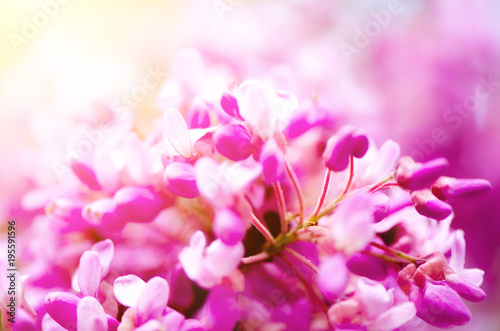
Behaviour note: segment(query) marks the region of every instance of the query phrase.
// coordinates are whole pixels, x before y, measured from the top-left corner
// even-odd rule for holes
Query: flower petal
[[[167,139],[170,143],[176,152],[185,157],[188,158],[192,157],[191,144],[188,127],[181,114],[176,110],[171,108],[166,111],[164,115],[165,135]]]
[[[457,229],[454,234],[454,239],[451,251],[450,261],[449,264],[452,269],[456,272],[463,270],[465,262],[465,251],[466,245],[464,237],[464,233],[462,229]]]
[[[169,296],[170,289],[168,284],[166,280],[160,277],[154,277],[147,282],[144,288],[139,297],[137,304],[138,317],[140,318],[140,322],[144,322],[151,318],[153,318],[160,314],[165,308],[167,304]]]
[[[48,294],[45,300],[45,308],[50,317],[60,325],[68,330],[73,331],[77,331],[77,306],[81,298],[73,294],[61,292],[53,292]]]
[[[349,273],[346,266],[345,259],[341,254],[337,254],[321,262],[319,269],[318,280],[319,286],[322,292],[331,300],[335,300],[339,298],[343,293],[347,286],[348,281],[349,277]]]
[[[480,288],[468,282],[455,274],[445,274],[446,283],[454,290],[463,298],[469,301],[474,302],[480,302],[486,298],[486,293]]]
[[[102,270],[101,262],[98,256],[97,252],[91,251],[87,251],[83,253],[80,259],[78,274],[78,284],[81,291],[82,295],[95,297],[101,280]]]
[[[102,272],[101,279],[105,277],[109,271],[110,265],[112,261],[114,254],[114,245],[111,239],[107,239],[96,243],[92,246],[91,251],[95,251],[98,255],[102,268]]]
[[[416,312],[416,308],[413,302],[407,302],[395,306],[383,312],[374,319],[367,328],[370,331],[388,331],[395,330],[404,324],[409,321],[415,316]]]
[[[78,302],[77,309],[77,325],[78,331],[108,331],[108,324],[107,317],[100,303],[93,297],[85,297]]]
[[[131,274],[131,275],[122,276],[117,278],[114,282],[114,293],[116,298],[118,302],[125,306],[132,307],[136,308],[141,293],[146,285],[146,284],[143,280],[136,276]]]

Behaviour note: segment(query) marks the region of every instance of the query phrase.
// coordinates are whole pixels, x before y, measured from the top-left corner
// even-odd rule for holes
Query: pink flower
[[[262,165],[263,170],[264,178],[267,184],[278,182],[283,180],[285,176],[285,157],[283,152],[278,146],[275,139],[271,138],[265,142],[262,148],[259,160]]]
[[[149,320],[159,317],[166,308],[170,291],[167,281],[160,277],[155,277],[149,280],[147,283],[135,275],[119,276],[114,282],[114,293],[117,299],[122,305],[133,308],[137,310],[137,326],[147,322]]]
[[[413,318],[416,312],[415,305],[411,302],[397,302],[393,290],[388,290],[381,284],[365,278],[360,278],[357,282],[353,297],[339,302],[331,306],[328,311],[328,315],[331,323],[340,329],[344,329],[343,326],[363,326],[370,331],[388,331],[397,329]]]
[[[370,196],[365,194],[357,194],[341,203],[336,211],[327,222],[331,230],[331,237],[334,243],[335,248],[344,252],[345,254],[350,255],[361,250],[366,247],[374,235],[372,225],[374,221],[373,216],[374,204]]]
[[[337,134],[333,136],[327,141],[327,145],[323,155],[326,167],[333,171],[343,171],[348,165],[350,156],[361,158],[366,154],[369,146],[369,141],[366,135],[362,133],[358,130],[347,126],[339,130]]]
[[[448,167],[448,162],[445,158],[440,158],[423,163],[416,163],[409,157],[400,158],[400,161],[396,169],[395,176],[396,180],[400,186],[410,190],[420,190],[424,188],[429,187],[441,176]]]
[[[222,155],[233,161],[240,161],[249,157],[252,152],[252,137],[246,128],[239,124],[220,126],[213,134],[213,138],[216,150]]]
[[[417,315],[429,324],[440,327],[450,327],[456,325],[463,325],[469,322],[471,315],[470,311],[463,303],[459,296],[467,300],[476,302],[484,299],[486,295],[480,288],[457,275],[454,271],[448,264],[444,256],[440,253],[434,253],[422,259],[422,264],[417,266],[410,264],[401,271],[398,276],[398,282],[403,290],[408,294],[411,301],[415,302],[417,309]],[[455,248],[452,253],[455,259],[461,259],[461,256],[456,257],[461,246],[459,234],[454,243]]]
[[[187,163],[183,162],[172,162],[166,166],[164,174],[164,181],[166,186],[168,190],[177,195],[186,198],[197,198],[200,194],[196,184],[195,174],[195,170],[193,166]]]
[[[218,238],[207,247],[206,239],[204,235],[201,231],[197,231],[191,236],[190,245],[182,250],[179,255],[179,260],[188,277],[204,288],[210,288],[221,283],[222,279],[234,272],[240,263],[244,253],[243,243],[239,242],[233,245],[228,245]]]

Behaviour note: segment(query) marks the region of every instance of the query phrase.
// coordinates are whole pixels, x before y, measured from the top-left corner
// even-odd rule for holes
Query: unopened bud
[[[400,160],[395,173],[395,178],[398,184],[402,187],[412,191],[415,190],[419,190],[431,186],[444,172],[448,167],[448,161],[444,158],[440,158],[429,161],[425,163],[416,163],[409,157],[402,157]]]

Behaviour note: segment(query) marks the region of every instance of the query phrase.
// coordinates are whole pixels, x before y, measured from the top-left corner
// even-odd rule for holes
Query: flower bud
[[[466,324],[470,321],[471,315],[470,311],[460,298],[457,293],[447,286],[444,281],[428,281],[424,290],[413,285],[410,295],[410,300],[414,302],[417,309],[417,316],[431,325],[442,328],[449,328],[453,326],[460,326]]]
[[[193,166],[187,163],[181,162],[174,162],[167,165],[164,174],[164,181],[167,189],[173,193],[181,197],[192,199],[198,197],[200,194],[197,187],[196,182],[195,175],[195,171]]]
[[[367,136],[364,134],[354,131],[352,134],[352,142],[351,153],[354,157],[358,158],[362,158],[366,153],[368,149],[369,145],[369,141]]]
[[[432,193],[441,200],[451,202],[458,202],[474,198],[482,195],[490,191],[491,185],[489,181],[482,179],[459,179],[442,176],[432,185]]]
[[[438,220],[442,220],[449,216],[453,211],[452,207],[447,203],[438,199],[432,194],[430,190],[426,189],[427,190],[413,191],[411,194],[411,200],[413,203],[417,212],[422,215],[431,218]]]
[[[349,164],[349,160],[351,155],[357,158],[363,157],[367,152],[369,145],[369,141],[366,135],[351,127],[343,127],[339,132],[339,133],[331,137],[327,142],[327,146],[323,155],[326,167],[333,171],[343,171]]]
[[[231,160],[236,161],[240,161],[249,157],[252,152],[251,145],[252,147],[252,139],[250,134],[244,126],[237,124],[239,125],[231,125],[223,126],[216,130],[213,136],[215,147],[219,153]]]
[[[398,184],[402,187],[412,191],[415,190],[420,190],[433,184],[444,172],[448,167],[448,161],[444,158],[439,158],[423,163],[416,163],[409,157],[402,157],[400,160],[395,173],[395,178]]]
[[[349,132],[343,132],[334,136],[333,136],[327,141],[327,145],[325,151],[323,155],[325,162],[327,168],[333,171],[341,171],[348,167],[353,138]]]
[[[283,152],[278,146],[274,139],[269,139],[262,148],[259,160],[262,165],[263,169],[264,177],[267,184],[281,181],[285,176],[285,161]]]
[[[221,104],[222,109],[230,116],[236,119],[243,121],[244,119],[241,117],[237,100],[232,94],[228,92],[224,92],[220,102]]]

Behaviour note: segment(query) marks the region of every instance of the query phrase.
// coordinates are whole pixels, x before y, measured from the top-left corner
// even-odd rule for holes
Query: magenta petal
[[[216,150],[222,155],[233,161],[240,161],[250,157],[252,150],[252,139],[250,134],[244,126],[237,124],[239,125],[229,125],[223,126],[216,130],[213,135]]]
[[[349,277],[349,273],[346,267],[345,258],[341,255],[335,255],[321,262],[319,269],[318,280],[319,286],[322,292],[325,296],[331,300],[335,300],[339,298],[343,293],[346,289]]]
[[[418,164],[408,157],[402,157],[400,160],[395,173],[395,178],[400,186],[410,190],[420,190],[431,185],[442,175],[449,165],[448,161],[444,158],[438,158],[424,163]]]
[[[354,157],[359,158],[363,157],[365,155],[367,151],[369,146],[369,142],[368,137],[364,134],[356,132],[353,132],[352,137],[352,142],[351,153]]]
[[[195,295],[193,290],[192,283],[187,276],[185,272],[179,264],[174,267],[169,282],[171,289],[171,294],[169,297],[168,306],[180,311],[185,311],[194,303],[195,299]]]
[[[240,114],[238,105],[237,100],[233,95],[228,92],[224,92],[222,97],[221,100],[221,106],[224,111],[225,112],[230,116],[234,118],[242,121],[244,120],[241,116]]]
[[[120,323],[118,320],[111,316],[110,315],[106,315],[108,326],[108,327],[107,331],[117,331],[120,324]]]
[[[195,319],[186,319],[182,325],[182,329],[181,327],[180,331],[206,331],[206,329],[201,322]]]
[[[246,231],[246,225],[242,218],[234,212],[227,208],[217,210],[215,216],[214,220],[213,229],[214,233],[227,245],[233,245],[242,239]]]
[[[200,194],[196,184],[195,171],[194,167],[192,165],[182,162],[173,162],[166,167],[164,174],[164,181],[168,190],[177,195],[181,197],[192,199],[198,197]]]
[[[360,253],[354,253],[349,259],[346,263],[347,268],[353,273],[360,276],[366,277],[373,280],[380,281],[384,280],[387,276],[388,272],[386,264],[380,259],[366,254]]]
[[[98,180],[94,171],[92,168],[85,164],[80,162],[71,162],[71,168],[80,181],[91,189],[94,190],[101,190],[102,188],[98,181]]]
[[[453,326],[459,326],[467,324],[470,320],[471,314],[469,310],[462,301],[456,292],[450,288],[443,282],[427,282],[425,290],[413,286],[410,295],[410,300],[414,302],[417,309],[417,316],[431,325],[443,328],[449,328]]]
[[[344,129],[336,135],[331,137],[327,142],[327,145],[323,155],[325,162],[327,168],[333,171],[341,171],[347,168],[352,149],[353,143],[353,138],[350,131],[346,129]]]
[[[233,330],[240,316],[240,314],[237,303],[236,293],[232,290],[226,287],[219,286],[212,289],[207,300],[207,314],[205,317],[205,325],[207,329],[212,330],[229,331]]]
[[[73,294],[61,292],[52,292],[47,295],[45,299],[45,308],[50,317],[60,325],[68,330],[73,331],[77,331],[77,306],[81,298]]]
[[[470,199],[484,195],[491,190],[491,184],[489,181],[482,179],[459,179],[443,176],[434,183],[432,187],[432,191],[435,196],[442,200],[450,202],[458,202]]]
[[[79,302],[77,306],[77,325],[78,331],[108,331],[108,324],[107,317],[101,304],[93,297],[83,297]]]
[[[480,288],[468,282],[455,274],[445,274],[445,278],[447,285],[454,290],[463,298],[469,301],[474,302],[480,302],[486,298],[486,293]]]
[[[90,204],[86,206],[82,209],[82,217],[85,221],[91,225],[104,227],[109,228],[118,228],[123,225],[123,221],[115,212],[116,206],[112,199],[108,198],[104,198],[95,201]]]
[[[411,192],[411,200],[415,206],[416,211],[420,214],[425,216],[431,218],[438,220],[442,220],[449,216],[453,211],[452,207],[447,203],[438,199],[428,190],[417,191]]]
[[[93,251],[85,251],[81,257],[78,272],[78,284],[81,291],[82,295],[95,297],[101,280],[102,268],[100,260],[97,253]]]
[[[206,106],[203,101],[199,100],[195,100],[190,108],[188,112],[188,116],[189,128],[193,129],[194,128],[208,128],[210,125],[210,118],[208,110]]]
[[[37,331],[37,325],[36,318],[25,310],[26,309],[18,309],[16,312],[15,324],[11,324],[13,328],[11,329],[14,331]]]
[[[113,198],[113,202],[115,203],[116,207],[115,211],[118,216],[133,222],[151,222],[160,212],[165,206],[166,202],[150,187],[136,186],[129,186],[122,188],[116,192]]]
[[[262,165],[265,181],[269,184],[275,182],[281,181],[285,176],[285,160],[283,151],[279,147],[274,139],[270,139],[263,145],[259,160]]]
[[[151,318],[158,316],[165,308],[167,304],[169,296],[170,289],[168,284],[166,280],[160,277],[154,277],[147,282],[146,285],[140,295],[137,304],[138,317],[144,322]]]

